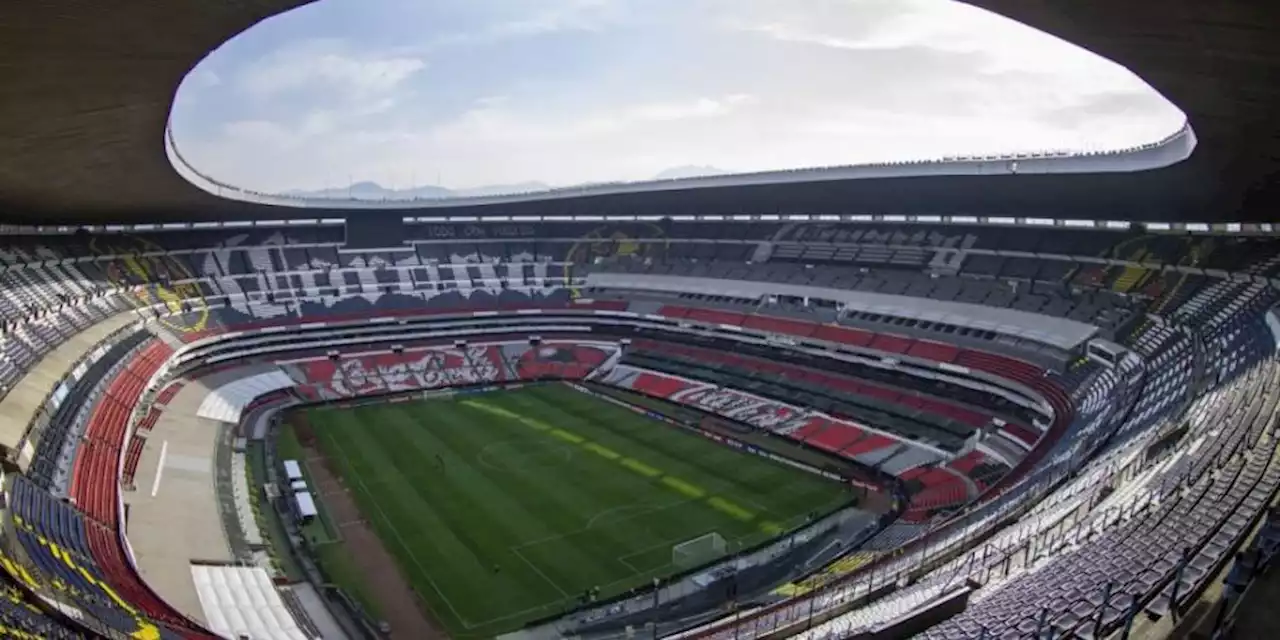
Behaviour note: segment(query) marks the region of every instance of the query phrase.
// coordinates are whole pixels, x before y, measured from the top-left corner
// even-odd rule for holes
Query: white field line
[[[561,594],[562,598],[568,598],[568,593],[553,580],[542,571],[536,564],[532,562],[517,549],[513,548],[510,550],[521,559],[525,564],[531,568],[546,582],[554,588]]]
[[[150,495],[152,498],[156,497],[161,481],[167,454],[167,447],[168,443],[166,439],[162,444],[160,455],[158,460],[156,473]]]
[[[456,608],[434,581],[430,574],[421,563],[386,513],[374,493],[370,492],[359,474],[355,474],[355,479],[369,496],[371,501],[381,517],[420,572],[449,608],[456,618],[466,626],[468,625],[466,619],[460,615]],[[340,456],[349,468],[350,466],[349,460],[345,452],[341,447],[337,447]]]
[[[528,547],[572,537],[590,530],[589,526],[575,530],[551,535],[524,542],[512,548],[514,550],[523,549]],[[696,499],[687,499],[663,505],[655,506],[649,510],[639,511],[632,515],[623,517],[609,524],[614,525],[630,521],[645,515],[653,514],[697,501]],[[616,511],[615,507],[603,511],[596,516],[612,511]],[[640,505],[627,505],[631,507]]]

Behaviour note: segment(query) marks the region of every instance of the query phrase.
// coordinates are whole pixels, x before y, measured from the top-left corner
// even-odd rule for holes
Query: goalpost
[[[727,548],[727,544],[724,538],[717,532],[712,532],[677,544],[672,547],[672,562],[677,568],[686,569],[710,562],[725,555]]]

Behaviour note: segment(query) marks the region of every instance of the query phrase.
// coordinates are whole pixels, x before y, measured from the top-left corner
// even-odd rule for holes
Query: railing
[[[166,127],[165,142],[168,155],[178,173],[197,187],[221,197],[263,204],[292,207],[348,208],[375,208],[390,209],[514,203],[525,200],[552,199],[678,189],[865,178],[935,175],[1007,175],[1026,173],[1133,171],[1158,168],[1174,164],[1189,157],[1195,146],[1195,134],[1187,121],[1179,129],[1157,141],[1138,146],[1109,150],[1084,151],[1074,150],[1047,150],[999,155],[973,156],[947,156],[918,160],[752,172],[724,175],[627,182],[620,181],[489,196],[465,196],[392,200],[371,200],[289,195],[246,189],[219,180],[196,169],[179,151],[171,127]],[[1083,165],[1073,166],[1061,161],[1086,161]],[[1182,149],[1172,148],[1177,142],[1185,142]],[[1172,154],[1159,153],[1166,149],[1174,150]]]
[[[1197,636],[1220,640],[1243,637],[1250,629],[1239,629],[1242,616],[1246,611],[1266,608],[1271,602],[1266,600],[1268,589],[1261,583],[1266,582],[1273,583],[1278,579],[1276,572],[1280,567],[1280,506],[1272,506],[1266,515],[1266,519],[1249,549],[1239,555],[1228,572],[1220,598],[1205,617],[1191,621]],[[1190,632],[1178,635],[1189,636]]]

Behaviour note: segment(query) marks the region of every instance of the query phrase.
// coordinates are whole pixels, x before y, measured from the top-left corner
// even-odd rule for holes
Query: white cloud
[[[615,0],[552,0],[536,3],[521,4],[521,6],[537,6],[532,14],[494,23],[476,30],[446,35],[433,41],[430,46],[491,44],[505,40],[543,35],[566,31],[594,31],[607,24],[616,23],[620,18],[622,5]]]
[[[661,103],[637,106],[627,111],[622,120],[639,120],[668,121],[695,118],[705,118],[725,115],[737,108],[753,101],[753,96],[746,94],[734,94],[719,98],[701,98],[683,103]]]
[[[1160,139],[1183,124],[1183,114],[1126,70],[1075,47],[960,3],[919,0],[552,0],[532,5],[510,0],[519,9],[458,35],[424,29],[405,42],[377,38],[303,41],[240,65],[219,64],[226,85],[255,98],[234,103],[234,117],[203,129],[215,134],[177,138],[186,156],[202,170],[229,182],[266,191],[341,186],[349,177],[395,185],[436,182],[458,188],[536,181],[557,185],[596,181],[647,179],[671,167],[695,165],[745,171],[1042,150],[1118,148]],[[422,76],[429,58],[431,84]]]
[[[212,70],[197,70],[192,76],[196,84],[201,88],[212,88],[220,86],[222,82],[221,76]]]
[[[247,67],[239,78],[239,87],[253,97],[264,98],[301,89],[316,89],[330,92],[335,95],[360,97],[391,92],[427,65],[421,58],[413,57],[349,52],[339,43],[321,40],[306,42],[280,50]]]
[[[814,0],[811,4],[826,11],[794,11],[796,4],[784,11],[773,1],[757,2],[755,11],[746,11],[725,19],[722,24],[732,29],[759,33],[780,41],[856,51],[894,50],[915,47],[962,54],[976,54],[982,61],[974,72],[993,75],[1015,71],[1049,72],[1058,77],[1088,74],[1110,87],[1132,88],[1142,82],[1126,70],[1070,43],[1027,27],[1004,17],[957,2],[940,2],[936,0],[870,0],[859,2],[844,0]]]
[[[424,129],[424,135],[434,141],[451,144],[490,144],[494,145],[539,143],[550,145],[588,139],[612,139],[625,146],[627,137],[645,135],[683,121],[704,121],[721,119],[755,103],[755,97],[739,93],[713,97],[705,97],[617,106],[589,111],[536,113],[524,111],[506,101],[480,101],[477,107],[452,120]]]

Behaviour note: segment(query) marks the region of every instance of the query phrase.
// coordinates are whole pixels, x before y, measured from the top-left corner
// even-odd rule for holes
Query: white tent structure
[[[257,398],[268,393],[293,386],[297,384],[289,375],[277,369],[272,371],[255,375],[232,382],[215,389],[205,397],[197,411],[197,415],[201,417],[231,423],[239,423],[244,408]]]
[[[264,569],[257,567],[245,567],[192,564],[191,568],[193,581],[206,619],[211,630],[227,638],[249,637],[255,640],[314,640],[304,633],[287,609]]]

